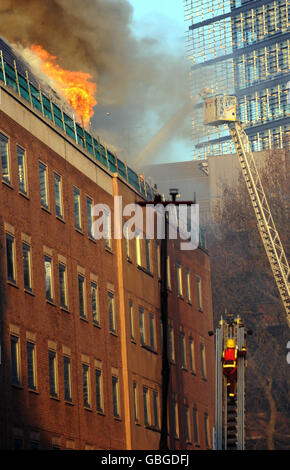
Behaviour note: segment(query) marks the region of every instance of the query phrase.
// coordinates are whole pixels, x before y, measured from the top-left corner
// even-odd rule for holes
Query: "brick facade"
[[[88,234],[87,195],[94,203],[105,203],[114,211],[114,195],[122,196],[124,205],[143,198],[128,183],[104,169],[35,112],[29,109],[20,98],[3,86],[0,110],[0,134],[7,137],[10,163],[10,182],[0,182],[0,226],[1,352],[0,449],[18,448],[131,449],[158,449],[161,419],[161,348],[160,325],[160,284],[157,273],[156,242],[150,242],[150,270],[146,265],[145,241],[141,240],[141,266],[137,266],[135,240],[131,240],[129,257],[125,240],[111,240],[111,249],[106,248],[104,240],[94,240]],[[174,331],[175,357],[171,365],[170,408],[169,428],[171,449],[204,449],[212,446],[212,428],[214,424],[214,344],[207,331],[212,329],[212,316],[209,255],[201,248],[189,253],[178,250],[177,242],[170,242],[169,253],[171,273],[171,287],[169,291],[169,319]],[[24,287],[22,243],[30,247],[31,265],[31,290]],[[17,145],[24,149],[27,190],[25,195],[19,189],[19,163],[17,159]],[[6,233],[14,243],[15,282],[8,280]],[[48,207],[41,207],[39,161],[46,166]],[[56,213],[54,173],[61,177],[63,218]],[[80,190],[81,229],[75,228],[74,186]],[[47,300],[44,256],[51,261],[52,298]],[[59,264],[65,267],[67,306],[61,306]],[[34,345],[35,388],[30,387],[33,373],[28,361],[27,342]],[[93,319],[92,284],[98,287],[98,323]],[[178,410],[177,436],[173,436],[172,404],[175,396]],[[114,300],[114,332],[108,310],[108,292]],[[181,266],[183,295],[177,294],[177,263]],[[81,315],[78,274],[84,281],[83,311]],[[181,338],[184,333],[186,364],[181,368]],[[202,305],[198,306],[197,277],[201,280]],[[197,413],[198,441],[194,439],[193,413]],[[144,327],[144,342],[140,336],[141,307],[143,309]],[[189,432],[186,440],[185,409],[188,404]],[[189,273],[190,299],[186,294],[186,269]],[[148,423],[145,422],[144,400],[148,396]],[[205,420],[208,415],[208,444],[205,435]],[[70,364],[70,381],[65,370],[65,362]],[[55,380],[55,395],[51,394],[51,381]],[[71,386],[71,400],[67,398],[68,382]],[[49,364],[49,350],[56,359]],[[13,367],[18,352],[18,368]],[[97,389],[97,376],[101,376],[99,389]],[[86,376],[89,386],[84,389]],[[205,365],[200,364],[203,354]],[[11,337],[15,343],[11,350]]]

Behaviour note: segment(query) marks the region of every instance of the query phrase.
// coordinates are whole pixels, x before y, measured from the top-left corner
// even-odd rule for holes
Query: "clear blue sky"
[[[182,0],[129,0],[129,3],[131,3],[134,9],[134,18],[137,20],[144,18],[142,17],[151,16],[152,19],[152,14],[159,14],[169,19],[173,20],[180,26],[184,29],[183,25],[184,23],[184,8]]]
[[[186,44],[186,32],[188,28],[188,24],[185,20],[183,0],[127,0],[133,6],[133,31],[136,36],[153,37],[157,38],[162,52],[162,48],[166,52],[183,56],[184,54],[185,61],[187,57]],[[180,160],[191,160],[193,144],[188,138],[184,141],[172,141],[170,147],[165,148],[163,153],[154,162],[166,162]]]
[[[141,34],[148,35],[148,29],[159,37],[164,37],[164,45],[166,39],[168,47],[168,43],[173,46],[178,42],[180,46],[185,48],[185,33],[187,26],[184,20],[184,9],[183,0],[128,0],[133,7],[133,19],[134,31],[136,35]]]

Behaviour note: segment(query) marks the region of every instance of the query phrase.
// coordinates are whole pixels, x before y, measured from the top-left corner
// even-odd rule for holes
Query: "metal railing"
[[[28,102],[32,108],[41,114],[50,121],[51,125],[57,128],[65,134],[84,150],[92,156],[103,166],[113,173],[117,173],[139,192],[143,196],[150,200],[154,200],[154,191],[150,182],[145,181],[144,176],[137,173],[118,158],[117,155],[101,144],[99,140],[93,136],[90,125],[90,132],[76,121],[74,117],[72,118],[48,96],[42,91],[40,86],[36,87],[31,81],[27,70],[24,76],[18,72],[15,59],[13,68],[4,58],[2,50],[0,50],[0,80],[7,86],[11,87],[18,95],[21,98]]]

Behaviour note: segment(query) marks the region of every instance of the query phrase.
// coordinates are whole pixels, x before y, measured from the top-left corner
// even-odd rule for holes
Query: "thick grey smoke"
[[[33,44],[40,44],[49,52],[58,57],[59,66],[68,69],[89,72],[98,85],[97,99],[99,104],[96,108],[93,124],[98,134],[114,146],[122,157],[130,159],[130,155],[137,155],[150,139],[152,132],[152,119],[155,123],[155,132],[189,100],[189,90],[188,71],[184,51],[164,53],[160,46],[159,38],[146,36],[137,39],[132,32],[132,6],[125,0],[0,0],[0,34],[9,42],[26,48]],[[179,126],[179,137],[191,139],[191,125],[189,116],[184,125]]]

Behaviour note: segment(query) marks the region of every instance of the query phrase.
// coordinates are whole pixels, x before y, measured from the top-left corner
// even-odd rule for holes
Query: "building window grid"
[[[80,191],[77,187],[73,187],[73,191],[74,207],[74,213],[75,227],[79,230],[83,229],[82,228],[81,213],[81,206]]]
[[[104,210],[103,216],[104,218],[104,232],[105,244],[105,248],[110,251],[111,251],[112,247],[111,230],[111,213],[108,211]]]
[[[185,336],[184,332],[181,332],[180,335],[180,346],[181,362],[181,366],[182,368],[187,369],[186,351],[186,343]]]
[[[67,278],[66,265],[62,263],[59,263],[59,279],[60,299],[60,304],[62,308],[66,309],[68,308],[68,304],[67,299],[68,299],[67,290]]]
[[[31,252],[31,246],[24,242],[22,244],[22,253],[23,267],[23,271],[24,289],[31,292],[32,290],[32,273]]]
[[[201,370],[202,378],[205,379],[207,378],[206,363],[206,359],[205,346],[202,342],[200,345],[200,350],[201,366]]]
[[[21,381],[20,372],[20,339],[17,335],[11,334],[10,336],[10,340],[11,362],[11,376],[12,384],[15,385],[20,385]]]
[[[178,404],[176,398],[174,397],[172,401],[172,416],[173,434],[175,438],[175,439],[179,439],[179,421]]]
[[[7,273],[7,277],[8,281],[14,284],[16,284],[16,257],[15,238],[12,234],[6,233],[6,259]]]
[[[199,444],[199,438],[198,421],[198,412],[196,407],[194,407],[193,410],[193,436],[194,442],[195,444]]]
[[[172,325],[169,325],[168,328],[168,343],[169,357],[170,361],[174,363],[175,361],[175,350],[174,333],[174,329]]]
[[[266,73],[273,74],[280,73],[278,69],[284,69],[287,73],[289,69],[289,59],[283,60],[282,58],[283,54],[281,50],[286,50],[282,44],[285,44],[287,49],[289,48],[289,40],[283,41],[278,41],[271,47],[259,49],[259,43],[256,49],[251,54],[253,58],[253,71],[251,80],[260,80],[266,78]],[[268,10],[264,11],[262,9],[251,10],[242,16],[244,35],[244,39],[250,43],[252,39],[256,41],[259,34],[259,28],[256,20],[261,14],[263,34],[265,33],[265,18],[267,18]],[[222,149],[220,145],[214,145],[210,144],[204,148],[197,149],[198,157],[203,158],[212,155],[217,155],[226,149],[227,153],[231,153],[227,147],[227,143]],[[281,27],[283,21],[288,23],[286,8],[286,3],[280,2],[277,12],[279,11],[279,19],[276,13],[276,20],[274,16],[271,22],[276,21],[277,25],[276,29]],[[269,148],[270,144],[278,147],[282,147],[280,143],[282,139],[277,138],[274,140],[271,131],[271,136],[267,135],[260,140],[260,150]],[[197,45],[197,40],[199,32],[205,28],[198,28],[189,32],[189,49],[191,49],[193,41]],[[235,30],[241,27],[241,18],[232,18],[232,29]],[[258,54],[263,54],[264,70],[261,70],[258,75],[259,58]],[[225,81],[224,77],[228,74],[222,73],[215,73]],[[219,66],[222,70],[223,64],[215,64],[213,68],[217,69]],[[251,106],[248,112],[253,114],[253,107]],[[269,115],[269,119],[275,119],[276,111],[274,116]],[[252,142],[257,141],[258,137],[256,135],[256,140],[252,137]],[[195,135],[199,134],[198,129],[195,129]],[[248,119],[250,126],[252,123],[248,115]],[[274,111],[270,109],[271,115]],[[232,64],[235,61],[231,59]],[[280,23],[280,15],[282,19]],[[228,85],[227,89],[231,89]],[[284,61],[284,66],[281,65]],[[218,29],[218,25],[215,27]],[[258,78],[260,75],[261,79]]]
[[[50,396],[54,398],[58,398],[58,390],[57,369],[57,355],[56,351],[52,350],[48,350],[49,368],[49,382]]]
[[[83,389],[83,406],[86,408],[91,408],[91,399],[90,380],[90,367],[88,364],[84,363],[82,365],[82,369]]]
[[[149,425],[150,427],[150,417],[149,398],[149,390],[147,387],[143,386],[143,397],[144,415],[144,425],[148,427]]]
[[[87,196],[86,200],[87,212],[87,219],[88,235],[90,238],[94,238],[93,233],[93,219],[92,215],[93,207],[93,201],[91,197]]]
[[[49,205],[48,192],[48,172],[47,167],[44,163],[40,162],[39,163],[39,170],[40,190],[41,206],[47,209],[48,209]]]
[[[149,316],[149,324],[150,342],[150,348],[153,350],[155,350],[155,317],[153,313],[150,313]]]
[[[130,331],[130,336],[132,341],[134,341],[135,337],[134,322],[134,312],[133,303],[130,299],[129,304],[129,313]]]
[[[31,390],[36,390],[36,348],[34,343],[30,341],[27,341],[26,345],[27,351],[27,376],[28,388]]]
[[[45,283],[46,295],[46,300],[53,302],[53,268],[52,259],[50,256],[46,255],[44,257]]]
[[[115,333],[116,333],[116,327],[115,308],[115,302],[114,293],[108,291],[108,304],[109,322],[109,326],[110,332]]]
[[[120,406],[119,387],[119,378],[116,376],[112,375],[112,384],[113,404],[113,415],[115,418],[119,418],[120,416]]]
[[[82,319],[87,319],[86,306],[86,295],[85,278],[82,274],[78,273],[78,288],[79,308],[79,314]]]
[[[135,423],[138,423],[139,421],[139,417],[138,400],[138,390],[137,383],[135,382],[133,382],[133,393],[134,411],[134,417]]]
[[[92,282],[90,283],[91,293],[91,301],[92,319],[94,324],[98,325],[100,324],[99,307],[99,306],[98,286],[96,282]]]
[[[1,171],[2,181],[7,182],[5,183],[11,184],[10,167],[10,157],[9,140],[4,134],[0,133],[0,143],[1,163]]]
[[[185,437],[186,443],[191,443],[191,435],[190,416],[190,409],[188,404],[187,403],[184,405],[185,425]]]
[[[159,429],[159,399],[158,392],[155,390],[153,390],[153,416],[154,420],[153,425],[155,429]]]
[[[96,410],[102,413],[103,411],[103,379],[102,370],[98,368],[95,368],[96,389]]]
[[[56,216],[62,219],[63,217],[63,211],[62,192],[62,179],[60,175],[55,172],[54,173],[54,190],[55,202],[55,206]]]
[[[190,365],[190,369],[193,374],[197,373],[196,372],[195,357],[194,345],[194,341],[192,337],[190,335],[189,340],[189,351]]]
[[[143,347],[146,343],[146,337],[145,324],[144,313],[144,309],[141,307],[139,307],[139,320],[140,338],[140,342]]]
[[[64,355],[63,357],[64,375],[64,397],[65,401],[70,402],[72,402],[72,390],[71,371],[71,358],[68,356]]]
[[[27,195],[27,182],[26,161],[26,154],[25,150],[18,145],[17,146],[17,158],[18,174],[18,178],[19,190],[22,194]]]
[[[191,288],[190,273],[189,269],[186,269],[185,278],[186,276],[186,299],[188,303],[191,303]]]

